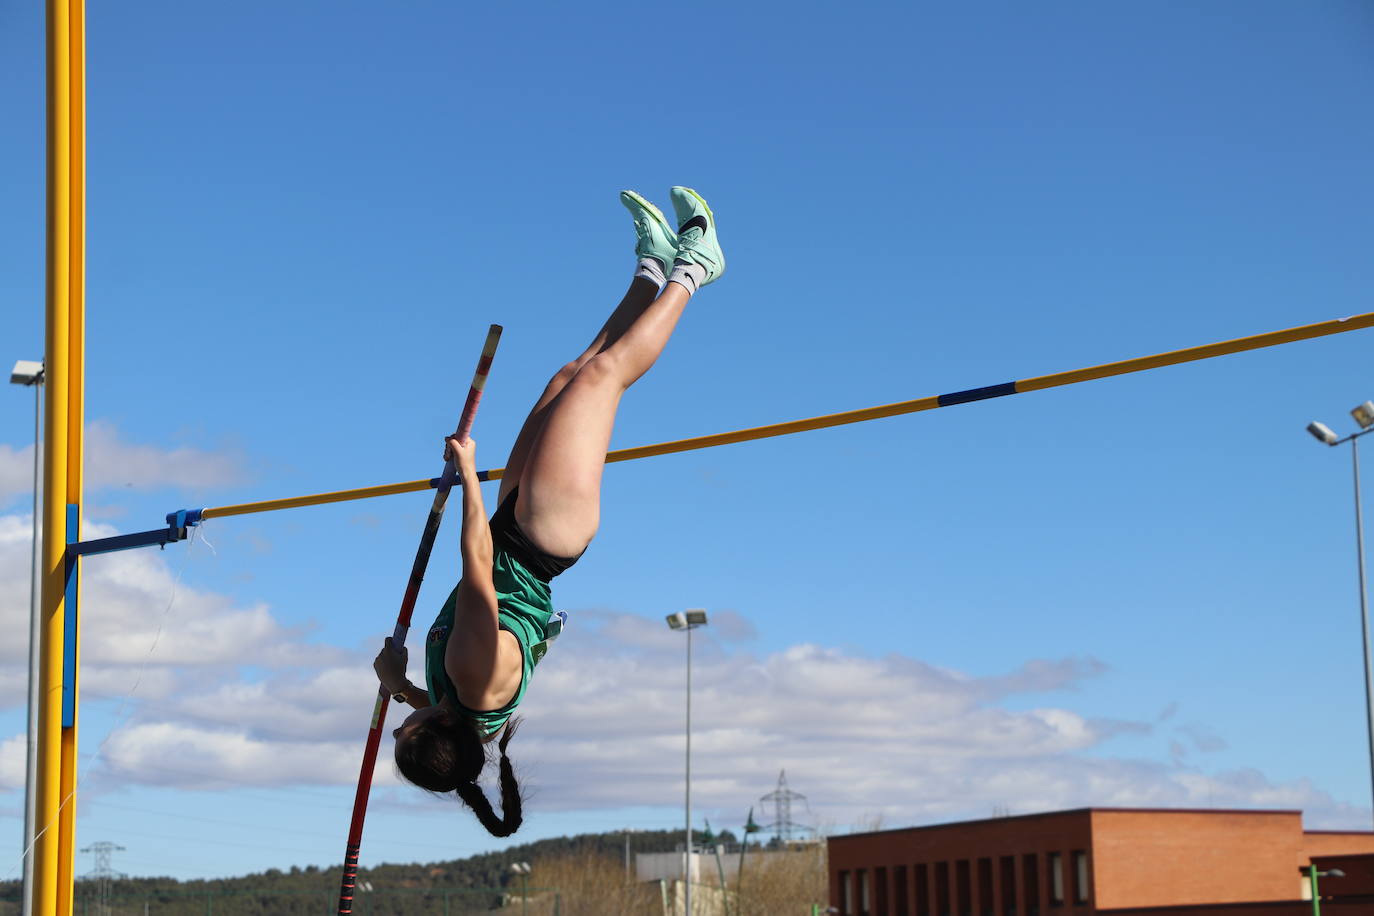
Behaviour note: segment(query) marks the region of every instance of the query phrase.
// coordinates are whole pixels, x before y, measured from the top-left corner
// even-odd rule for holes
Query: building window
[[[1064,904],[1064,875],[1062,855],[1057,852],[1050,852],[1047,857],[1048,882],[1050,893],[1050,904],[1055,907]]]
[[[979,916],[995,916],[993,883],[992,862],[990,858],[979,858],[977,862],[977,882],[979,901]]]
[[[924,864],[918,864],[914,866],[915,890],[915,916],[931,916],[930,905],[930,898],[931,889],[928,866]]]
[[[957,899],[956,906],[959,916],[973,916],[972,911],[970,864],[969,860],[958,860],[955,866]]]
[[[857,869],[856,874],[859,901],[858,916],[870,916],[871,912],[870,905],[870,892],[867,869]]]
[[[876,911],[875,916],[889,916],[888,874],[886,867],[877,867],[874,872],[875,894]]]
[[[1078,904],[1087,904],[1090,898],[1090,891],[1087,855],[1086,851],[1073,851],[1074,875],[1074,902]]]
[[[1017,916],[1017,903],[1018,899],[1015,860],[1013,856],[1002,856],[999,861],[1000,877],[999,881],[1002,898],[1003,912],[1002,916]]]
[[[854,912],[854,904],[853,889],[850,872],[847,870],[840,870],[839,877],[841,904],[842,913],[846,916],[853,916]]]
[[[950,897],[950,878],[948,862],[937,862],[935,866],[935,887],[936,895],[935,912],[936,916],[951,916]]]
[[[1022,861],[1022,872],[1024,884],[1024,910],[1027,916],[1040,916],[1040,897],[1039,886],[1038,855],[1033,853],[1024,855]]]
[[[894,867],[894,916],[911,916],[910,909],[908,879],[908,872],[905,864]]]

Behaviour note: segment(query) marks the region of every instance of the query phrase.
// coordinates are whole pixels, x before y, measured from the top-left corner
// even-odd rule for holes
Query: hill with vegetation
[[[516,894],[530,912],[571,912],[566,904],[552,905],[559,888],[540,877],[569,881],[566,862],[582,862],[597,871],[624,874],[625,832],[553,837],[456,860],[403,864],[386,863],[360,869],[355,914],[458,915],[499,909]],[[336,912],[341,869],[312,866],[278,868],[234,878],[181,881],[168,877],[128,877],[108,880],[82,879],[76,883],[76,913],[97,916],[191,916],[290,916]],[[682,830],[636,831],[629,835],[631,853],[670,852],[681,848]],[[0,882],[0,916],[21,913],[21,882]],[[534,866],[527,877],[512,873],[510,866],[523,861]],[[726,831],[713,841],[734,844],[735,838]],[[545,869],[539,863],[557,863],[564,867]],[[698,844],[707,838],[693,835]]]

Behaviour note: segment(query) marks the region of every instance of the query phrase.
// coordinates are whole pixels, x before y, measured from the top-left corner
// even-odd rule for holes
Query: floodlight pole
[[[1365,553],[1363,539],[1362,507],[1359,466],[1358,433],[1350,437],[1352,453],[1358,572],[1358,583],[1360,603],[1367,720],[1367,738],[1370,762],[1371,798],[1374,801],[1374,675],[1371,670],[1371,654],[1367,600]]]
[[[1366,404],[1352,412],[1365,428],[1344,438],[1339,438],[1327,427],[1317,422],[1308,427],[1308,431],[1316,438],[1332,448],[1349,441],[1351,446],[1354,493],[1358,580],[1360,607],[1367,721],[1367,738],[1370,766],[1371,800],[1374,800],[1374,668],[1371,664],[1370,630],[1367,597],[1365,553],[1363,539],[1362,505],[1358,445],[1359,438],[1374,431],[1374,426],[1370,426],[1368,413],[1361,419],[1361,410],[1371,409],[1370,403]]]
[[[40,596],[40,543],[42,443],[41,427],[42,374],[33,383],[36,398],[35,418],[33,538],[32,542],[27,725],[27,743],[23,874],[24,878],[23,916],[32,916],[34,899],[34,871],[32,846],[37,829],[37,800],[36,783],[38,759],[38,728],[37,717],[40,700],[39,679],[41,627]]]
[[[692,886],[691,878],[692,850],[690,783],[691,775],[691,704],[692,634],[693,627],[689,624],[686,628],[686,706],[685,729],[685,831],[684,880],[684,916],[691,916]]]
[[[690,783],[691,767],[691,688],[692,630],[707,623],[707,613],[701,609],[691,609],[687,611],[667,615],[668,626],[673,630],[686,630],[687,636],[686,672],[685,767],[685,803],[684,890],[684,916],[691,916],[691,873],[692,849]]]
[[[36,831],[37,809],[36,785],[38,746],[37,714],[40,700],[39,679],[41,625],[40,602],[40,535],[42,444],[42,396],[43,372],[42,363],[27,363],[20,361],[11,376],[11,382],[35,388],[33,499],[29,649],[25,798],[25,808],[22,843],[23,879],[22,915],[30,916],[33,912],[34,877],[32,847]]]

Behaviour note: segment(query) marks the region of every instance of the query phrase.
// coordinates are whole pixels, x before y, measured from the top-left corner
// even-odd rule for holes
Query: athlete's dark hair
[[[513,720],[507,723],[499,742],[502,818],[496,816],[477,780],[487,760],[487,751],[481,731],[473,720],[455,710],[443,707],[426,717],[395,741],[395,760],[400,773],[412,783],[435,793],[455,792],[474,812],[484,827],[492,836],[503,837],[514,834],[523,821],[520,791],[506,749],[518,723]]]

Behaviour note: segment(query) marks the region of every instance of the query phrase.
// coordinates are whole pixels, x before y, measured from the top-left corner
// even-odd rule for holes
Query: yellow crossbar
[[[637,459],[773,437],[918,412],[993,397],[1063,386],[1336,334],[1374,326],[1374,312],[1334,320],[1042,376],[964,392],[922,398],[810,418],[613,451],[606,454],[607,463]],[[207,518],[246,514],[420,491],[433,487],[433,480],[425,479],[399,483],[204,509],[201,517]],[[483,479],[501,479],[504,469],[494,469],[483,473]]]

